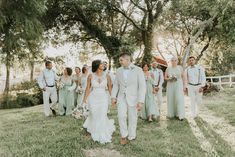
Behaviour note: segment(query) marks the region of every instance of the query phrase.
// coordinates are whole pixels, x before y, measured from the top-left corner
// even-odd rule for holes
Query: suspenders
[[[159,72],[159,77],[157,86],[159,86],[161,77],[160,70]]]
[[[161,72],[159,70],[158,75],[159,73],[158,82],[156,86],[158,87],[160,83],[161,77]]]
[[[45,81],[46,86],[49,87],[54,87],[56,85],[53,85],[49,86],[46,80],[45,74],[43,70],[43,78]],[[54,70],[53,73],[55,73]]]
[[[199,83],[195,84],[188,82],[189,85],[197,86],[202,84],[200,82],[200,78],[201,72],[199,67],[198,69],[198,74],[199,72],[198,78],[198,82]],[[189,75],[188,70],[190,69],[187,69],[187,78],[189,78]]]

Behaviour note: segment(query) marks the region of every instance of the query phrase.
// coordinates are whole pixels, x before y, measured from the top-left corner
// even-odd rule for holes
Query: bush
[[[2,109],[19,108],[33,106],[38,105],[43,103],[43,99],[42,92],[35,81],[31,82],[27,81],[15,86],[12,88],[8,95],[2,95],[2,97],[0,99],[0,108]]]
[[[10,90],[13,91],[26,90],[31,89],[37,87],[38,87],[38,85],[36,81],[36,80],[32,81],[33,82],[29,81],[21,82],[20,84],[14,85],[12,86]]]
[[[15,97],[10,95],[4,95],[1,97],[0,108],[3,109],[18,108],[20,107],[18,103],[16,103]]]
[[[42,104],[40,99],[42,98],[37,94],[20,93],[18,93],[17,96],[7,95],[5,95],[1,98],[0,105],[1,103],[0,108],[2,109],[19,108],[28,107],[37,105]]]

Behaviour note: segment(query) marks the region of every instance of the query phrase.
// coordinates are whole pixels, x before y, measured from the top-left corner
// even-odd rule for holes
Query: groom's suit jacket
[[[113,88],[111,97],[113,98],[117,98],[117,103],[123,103],[127,102],[129,106],[136,106],[138,102],[143,103],[144,103],[145,99],[146,87],[146,82],[144,74],[141,68],[132,64],[129,67],[129,72],[126,80],[125,81],[124,74],[124,68],[122,67],[119,68],[116,73],[116,78],[113,85]]]

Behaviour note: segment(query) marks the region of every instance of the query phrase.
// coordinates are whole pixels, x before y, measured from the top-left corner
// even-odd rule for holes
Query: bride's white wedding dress
[[[112,138],[112,135],[115,130],[114,120],[112,119],[108,119],[107,115],[108,109],[108,98],[106,90],[107,84],[107,79],[106,75],[101,76],[103,77],[99,77],[95,74],[92,74],[91,86],[91,90],[90,94],[88,98],[89,112],[89,114],[84,124],[83,125],[91,135],[92,139],[99,142],[103,144],[106,143],[111,142]]]

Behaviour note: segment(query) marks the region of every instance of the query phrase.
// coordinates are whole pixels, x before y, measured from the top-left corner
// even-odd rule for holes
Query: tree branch
[[[121,10],[115,6],[112,8],[112,9],[117,12],[121,14],[133,24],[133,26],[139,30],[142,30],[140,31],[145,30],[139,26],[138,25],[136,21],[129,16],[128,16],[124,10]]]
[[[209,39],[208,43],[204,46],[200,52],[201,53],[197,56],[196,61],[197,62],[200,60],[204,53],[204,50],[205,52],[208,48],[210,44],[211,38],[210,36]]]
[[[133,5],[136,6],[136,7],[144,12],[146,12],[146,9],[145,8],[140,6],[140,5],[132,0],[130,0]]]

